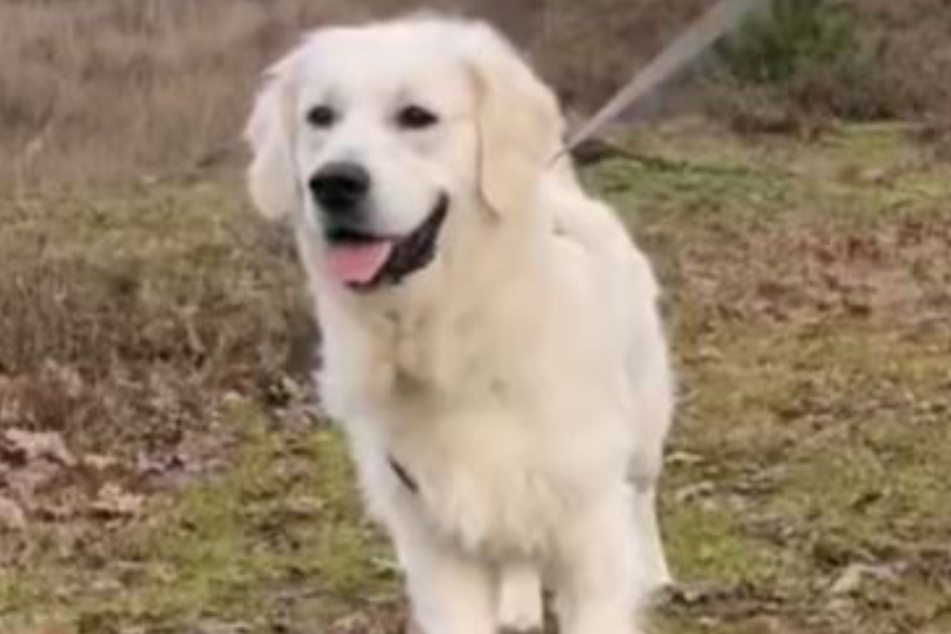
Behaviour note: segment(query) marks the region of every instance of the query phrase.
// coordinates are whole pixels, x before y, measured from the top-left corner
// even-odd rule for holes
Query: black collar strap
[[[395,475],[410,492],[417,495],[419,492],[419,487],[417,482],[407,470],[395,459],[391,456],[388,456],[388,462]]]

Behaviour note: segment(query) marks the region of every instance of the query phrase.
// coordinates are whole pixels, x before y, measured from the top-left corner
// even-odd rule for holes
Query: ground
[[[951,632],[951,502],[951,320],[951,166],[936,161],[899,124],[849,126],[810,142],[783,138],[737,139],[694,121],[621,138],[620,152],[587,171],[588,183],[616,203],[638,240],[653,255],[667,292],[665,308],[679,369],[679,412],[667,456],[661,503],[663,527],[678,585],[659,605],[650,628],[661,634],[727,633],[882,634]],[[0,404],[0,628],[12,634],[81,634],[385,633],[401,631],[404,610],[395,563],[383,539],[361,516],[340,436],[320,416],[291,354],[302,309],[285,241],[253,220],[235,177],[211,176],[198,180],[91,186],[7,195],[2,202]]]

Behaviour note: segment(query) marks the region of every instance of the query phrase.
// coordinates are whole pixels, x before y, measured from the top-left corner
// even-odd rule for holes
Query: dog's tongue
[[[371,282],[389,258],[393,245],[391,241],[381,240],[374,242],[357,244],[332,246],[329,253],[329,264],[331,273],[343,284],[365,284]]]

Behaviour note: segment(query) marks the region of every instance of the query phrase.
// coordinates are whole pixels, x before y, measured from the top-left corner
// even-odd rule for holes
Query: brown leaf
[[[98,473],[103,473],[117,468],[121,466],[119,461],[115,458],[111,456],[93,454],[89,454],[82,457],[83,465],[92,470]]]
[[[10,429],[2,436],[13,452],[20,454],[23,460],[29,463],[41,459],[49,459],[69,467],[76,465],[76,459],[67,448],[61,436],[54,432],[34,432],[18,429]]]
[[[106,519],[126,518],[137,516],[141,511],[144,500],[143,496],[127,492],[115,484],[108,484],[101,489],[97,498],[92,504],[90,508],[94,516]]]
[[[897,572],[893,566],[881,565],[851,564],[844,569],[829,589],[830,595],[837,596],[850,595],[857,591],[865,582],[872,580],[890,580],[897,577]]]
[[[20,531],[26,529],[26,517],[22,509],[12,500],[0,495],[0,528],[3,528]]]

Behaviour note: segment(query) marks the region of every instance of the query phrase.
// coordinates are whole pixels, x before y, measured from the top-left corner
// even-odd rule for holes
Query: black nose
[[[359,164],[350,162],[335,162],[326,165],[312,177],[309,183],[310,190],[316,200],[327,213],[341,213],[353,211],[363,202],[369,191],[371,182],[369,172]]]

